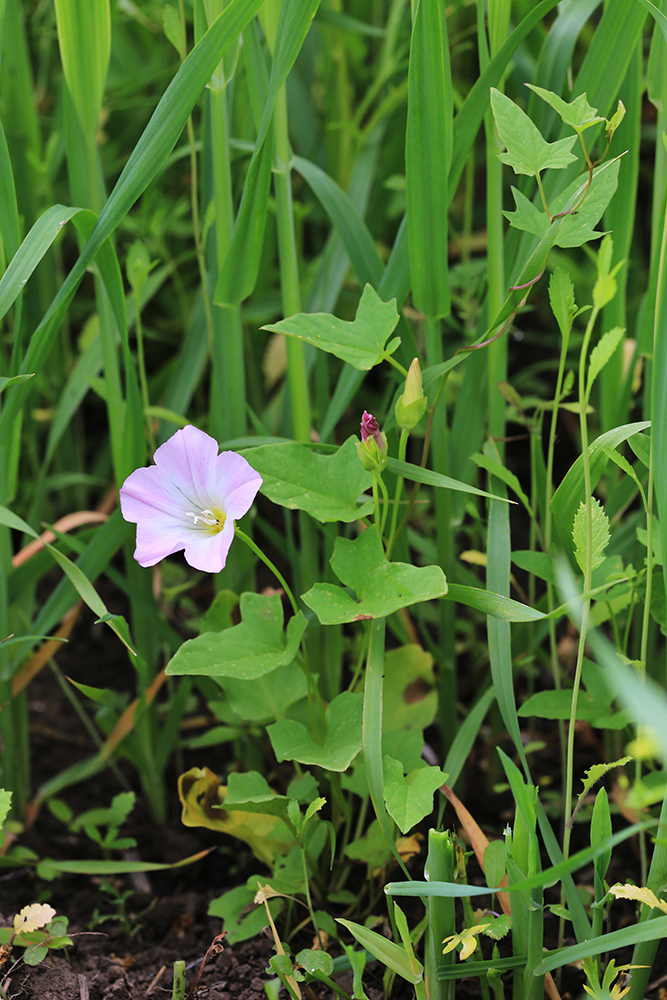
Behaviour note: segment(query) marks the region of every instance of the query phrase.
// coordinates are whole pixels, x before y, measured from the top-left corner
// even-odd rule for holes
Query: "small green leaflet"
[[[618,767],[623,766],[633,760],[633,756],[625,756],[615,761],[594,765],[585,771],[585,778],[582,779],[583,784],[583,788],[579,796],[580,799],[587,795],[596,783],[602,779],[609,771]]]
[[[596,498],[591,497],[591,526],[592,530],[591,545],[591,569],[594,570],[602,564],[604,557],[604,551],[610,541],[609,520],[601,504]],[[575,557],[581,570],[585,573],[586,561],[587,538],[586,521],[586,502],[582,501],[575,515],[572,533],[575,549]]]
[[[569,126],[579,133],[593,125],[603,122],[604,118],[598,115],[597,110],[590,105],[585,94],[580,95],[571,103],[564,102],[557,94],[531,84],[525,84],[554,109],[560,116],[564,124]]]
[[[562,169],[577,160],[571,151],[577,139],[576,135],[550,143],[545,140],[537,127],[528,116],[510,99],[495,88],[491,88],[491,106],[499,136],[508,151],[499,155],[499,160],[512,167],[515,173],[533,176],[548,168]]]
[[[586,390],[586,396],[588,399],[593,383],[599,374],[609,361],[617,349],[623,339],[625,332],[625,328],[621,327],[616,327],[602,335],[598,343],[591,352]]]
[[[364,288],[354,321],[344,321],[330,314],[318,313],[301,313],[274,324],[262,327],[262,329],[296,337],[336,356],[359,370],[369,370],[395,351],[400,343],[400,338],[395,338],[385,347],[386,341],[397,325],[399,318],[395,298],[388,302],[383,302],[369,283]]]

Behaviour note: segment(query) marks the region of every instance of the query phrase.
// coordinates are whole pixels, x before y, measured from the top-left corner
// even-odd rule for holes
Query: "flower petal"
[[[154,459],[157,467],[164,475],[183,495],[191,506],[197,504],[200,508],[207,506],[208,497],[214,495],[215,485],[215,465],[218,452],[218,445],[214,438],[192,425],[188,425],[178,431],[155,452]]]
[[[159,512],[182,523],[188,504],[181,491],[155,466],[135,470],[125,481],[120,490],[121,511],[126,520],[137,523],[142,519],[154,517]]]
[[[262,478],[244,457],[234,452],[224,451],[218,457],[216,463],[216,497],[221,501],[221,505],[228,518],[237,519],[243,516],[250,508],[262,483]]]
[[[229,516],[222,531],[214,535],[204,532],[191,532],[187,538],[184,554],[186,561],[194,568],[202,571],[217,573],[223,569],[226,563],[226,559],[234,537],[234,522]]]
[[[155,519],[151,522],[141,521],[137,523],[136,545],[134,557],[141,566],[146,567],[153,566],[168,556],[185,548],[188,543],[189,535],[194,534],[193,530],[180,526],[173,522],[157,523]]]

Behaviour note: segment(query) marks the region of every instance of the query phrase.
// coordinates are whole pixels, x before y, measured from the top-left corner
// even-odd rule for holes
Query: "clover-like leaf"
[[[261,492],[273,502],[287,508],[304,510],[320,522],[342,521],[349,522],[366,516],[373,511],[372,501],[359,502],[360,496],[371,487],[372,474],[364,470],[357,453],[355,439],[352,435],[333,455],[321,455],[305,445],[294,442],[265,445],[246,450],[244,454],[263,478]]]
[[[554,109],[558,114],[563,122],[579,133],[595,124],[605,121],[589,103],[585,94],[579,95],[574,101],[567,103],[556,94],[538,86],[530,84],[525,84]]]
[[[515,173],[533,176],[548,168],[562,169],[577,160],[571,151],[577,139],[576,135],[550,143],[545,140],[537,127],[521,108],[497,89],[491,88],[491,106],[499,136],[508,151],[499,155],[500,160],[513,168]]]
[[[448,589],[444,573],[439,566],[417,567],[399,562],[390,562],[386,559],[378,533],[371,529],[365,531],[355,540],[337,537],[330,563],[341,582],[356,593],[356,599],[340,586],[317,583],[301,598],[314,611],[322,624],[338,624],[359,620],[385,617],[402,608],[420,602],[444,596]]]
[[[304,615],[300,612],[288,621],[286,632],[283,632],[283,611],[280,596],[243,593],[240,599],[241,623],[221,632],[209,632],[183,643],[166,668],[167,675],[191,675],[252,680],[293,661],[307,624]]]
[[[359,370],[369,370],[382,361],[387,354],[393,353],[400,343],[400,338],[396,338],[385,348],[386,341],[399,321],[395,298],[388,302],[382,301],[371,285],[366,283],[354,321],[344,321],[330,314],[316,313],[300,313],[274,324],[266,325],[262,329],[296,337],[336,356]]]
[[[301,763],[317,765],[331,771],[343,772],[362,748],[362,723],[363,695],[344,691],[329,704],[325,712],[326,737],[319,743],[303,724],[294,720],[280,720],[267,728],[277,761],[295,760]]]

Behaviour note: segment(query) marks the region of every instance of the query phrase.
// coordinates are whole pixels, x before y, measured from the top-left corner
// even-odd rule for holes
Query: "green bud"
[[[427,409],[428,401],[423,391],[421,370],[418,358],[414,358],[410,366],[406,379],[404,392],[396,403],[395,412],[397,424],[401,429],[412,430],[419,422]]]

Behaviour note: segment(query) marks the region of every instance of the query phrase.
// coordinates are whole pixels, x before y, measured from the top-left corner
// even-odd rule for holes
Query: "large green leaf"
[[[339,624],[352,621],[385,617],[398,610],[413,604],[444,596],[447,592],[447,582],[440,566],[419,567],[387,560],[376,530],[367,529],[355,541],[339,537],[335,542],[331,565],[338,578],[358,595],[356,599],[340,586],[317,583],[301,598],[316,614],[322,624]]]
[[[354,321],[345,321],[329,314],[317,313],[311,314],[301,313],[261,329],[281,333],[298,338],[334,355],[360,370],[369,370],[394,351],[400,342],[398,338],[392,341],[385,351],[385,344],[398,323],[399,318],[395,300],[383,302],[368,283],[364,288],[356,316]]]
[[[218,633],[205,633],[194,639],[186,641],[179,649],[166,668],[167,675],[189,675],[237,678],[243,680],[252,680],[293,661],[307,624],[301,612],[291,618],[283,633],[283,609],[279,595],[266,595],[243,593],[240,599],[241,623]]]
[[[224,691],[230,706],[245,722],[261,722],[283,718],[288,707],[306,696],[307,692],[307,683],[304,673],[296,663],[290,663],[276,668],[268,674],[248,680],[243,680],[227,677],[218,679]]]
[[[109,0],[87,0],[83,4],[76,0],[55,0],[55,5],[58,39],[65,80],[84,134],[91,136],[95,135],[103,97],[111,49],[111,17]]]
[[[290,509],[304,510],[321,522],[339,521],[350,522],[369,515],[373,508],[372,500],[359,503],[359,498],[372,484],[372,475],[364,470],[358,457],[354,438],[350,437],[333,455],[320,455],[305,445],[293,442],[261,446],[243,451],[252,466],[263,478],[261,492],[273,502]]]
[[[330,703],[325,712],[326,735],[323,742],[317,742],[302,723],[292,720],[280,720],[267,728],[277,761],[295,760],[301,763],[320,766],[328,770],[341,772],[347,769],[362,747],[362,721],[363,695],[344,691]]]

